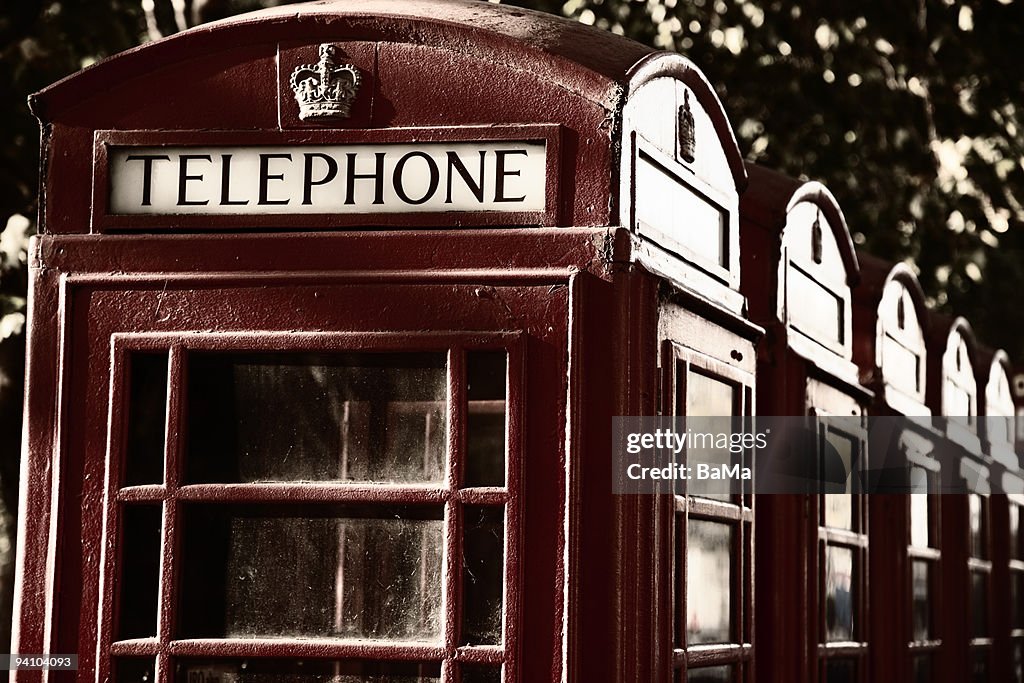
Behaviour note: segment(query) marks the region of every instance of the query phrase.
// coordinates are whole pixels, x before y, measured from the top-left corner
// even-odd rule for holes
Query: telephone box
[[[948,680],[987,680],[992,674],[991,590],[992,586],[991,502],[989,494],[990,468],[979,437],[979,410],[983,409],[975,369],[978,365],[978,348],[971,327],[964,318],[931,313],[928,325],[928,352],[927,403],[935,415],[941,416],[945,452],[942,458],[942,483],[951,490],[971,493],[943,496],[941,502],[941,541],[944,560],[941,575],[943,637],[940,664]]]
[[[568,20],[489,3],[368,1],[296,4],[205,26],[106,60],[39,93],[30,102],[43,128],[41,231],[32,244],[27,406],[14,648],[19,653],[78,654],[78,673],[16,671],[16,681],[410,681],[480,682],[710,680],[749,683],[753,674],[752,503],[749,497],[713,502],[611,494],[611,417],[664,410],[714,414],[753,411],[756,327],[746,320],[740,287],[739,197],[747,178],[731,129],[712,87],[690,61]]]
[[[863,383],[875,393],[870,412],[875,416],[918,418],[906,420],[876,421],[871,440],[875,454],[894,450],[898,455],[894,463],[872,461],[873,495],[868,496],[870,515],[870,604],[886,608],[871,611],[871,680],[934,681],[940,669],[937,654],[943,643],[937,587],[942,565],[941,530],[941,461],[937,449],[941,436],[932,424],[932,412],[925,403],[927,362],[926,327],[928,316],[924,294],[914,272],[906,264],[892,264],[860,252],[861,282],[854,291],[854,356],[860,368]]]
[[[743,291],[750,299],[751,320],[766,327],[766,338],[759,348],[757,403],[760,415],[807,416],[812,448],[802,450],[810,460],[804,469],[814,477],[824,466],[826,454],[841,463],[847,475],[840,487],[819,493],[762,496],[758,502],[757,586],[759,591],[758,660],[761,681],[868,681],[866,591],[868,517],[858,480],[866,465],[865,415],[871,392],[860,384],[853,358],[852,288],[859,280],[859,265],[842,212],[833,195],[820,183],[798,181],[754,165],[748,165],[749,185],[741,203]],[[817,421],[816,417],[845,417],[842,421]]]

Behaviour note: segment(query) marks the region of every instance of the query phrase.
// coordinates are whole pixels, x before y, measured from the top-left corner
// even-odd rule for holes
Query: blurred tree
[[[892,3],[843,3],[815,0],[507,0],[512,4],[558,13],[691,57],[717,86],[746,157],[792,175],[823,180],[839,198],[857,242],[882,257],[913,262],[934,304],[967,315],[985,342],[1006,348],[1017,362],[1024,362],[1024,308],[1015,302],[1024,285],[1024,79],[1019,78],[1016,46],[1024,42],[1024,3],[1007,0],[902,0]],[[267,6],[289,3],[285,0],[0,0],[0,165],[0,275],[0,611],[10,609],[12,515],[15,510],[23,375],[26,244],[35,226],[39,128],[25,105],[27,95],[105,56],[200,23]],[[9,622],[0,616],[0,648]]]

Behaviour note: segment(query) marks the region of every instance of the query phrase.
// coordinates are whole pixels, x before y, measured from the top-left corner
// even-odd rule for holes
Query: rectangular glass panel
[[[858,679],[857,672],[858,668],[858,664],[856,660],[844,659],[828,659],[825,665],[825,679],[826,683],[855,683]]]
[[[931,632],[931,599],[930,566],[928,562],[915,559],[912,563],[912,639],[916,641],[929,640]]]
[[[188,425],[186,479],[188,483],[280,481],[351,481],[397,483],[441,482],[444,478],[447,442],[447,362],[444,353],[232,354],[203,353],[190,355],[188,379]]]
[[[920,380],[921,370],[920,355],[905,346],[887,333],[882,338],[882,368],[887,381],[908,392],[915,392],[920,390]]]
[[[132,658],[118,658],[114,664],[114,683],[155,683],[155,663],[152,657],[134,657]]]
[[[1019,640],[1015,640],[1013,644],[1013,669],[1014,683],[1024,683],[1024,641]]]
[[[929,655],[919,655],[912,658],[912,683],[932,683],[932,657]]]
[[[165,430],[168,383],[168,352],[156,353],[132,353],[129,358],[129,394],[128,398],[124,474],[124,482],[126,486],[163,483]]]
[[[289,660],[253,658],[225,660],[183,660],[176,663],[174,679],[178,683],[440,683],[440,665],[436,663],[353,661],[337,661],[317,659]]]
[[[122,521],[121,569],[118,583],[119,599],[117,638],[122,639],[153,637],[157,635],[157,610],[159,603],[159,593],[162,517],[161,505],[126,505],[121,509]]]
[[[722,208],[668,171],[642,151],[638,155],[636,167],[636,228],[638,233],[668,250],[685,257],[696,256],[705,261],[724,267],[728,266],[727,241],[727,214]]]
[[[1010,579],[1011,627],[1015,629],[1024,629],[1024,575],[1020,572],[1011,570]]]
[[[972,626],[971,635],[976,638],[989,636],[988,621],[988,577],[986,573],[976,571],[971,573],[971,622]]]
[[[462,561],[464,601],[463,612],[463,642],[471,644],[500,644],[502,640],[502,622],[504,575],[504,508],[495,506],[464,506],[465,536]]]
[[[466,434],[465,486],[504,486],[505,479],[507,364],[507,354],[503,351],[475,351],[467,354],[467,388],[468,408]]]
[[[711,376],[691,369],[686,375],[685,400],[678,403],[686,406],[686,416],[703,418],[698,422],[701,431],[719,434],[730,434],[732,430],[732,421],[730,417],[734,415],[736,403],[736,391],[733,385]],[[687,448],[687,458],[690,466],[695,468],[699,463],[705,463],[713,467],[717,465],[732,465],[735,456],[726,448],[702,447],[691,451]],[[733,483],[726,478],[719,482],[712,480],[700,481],[701,497],[727,501],[733,500],[730,491]],[[688,429],[693,427],[688,424]]]
[[[686,589],[687,615],[686,627],[688,644],[711,643],[724,643],[732,641],[732,623],[733,537],[734,529],[730,525],[691,518],[688,523],[687,542],[687,585]]]
[[[843,304],[836,295],[798,267],[791,264],[787,271],[787,312],[790,324],[813,340],[823,339],[833,343],[842,343],[844,335]]]
[[[927,494],[930,490],[930,477],[924,468],[913,466],[910,469],[910,481],[912,493],[909,497],[910,531],[910,544],[920,548],[931,547],[931,529],[930,500]]]
[[[826,641],[852,641],[854,637],[856,596],[855,592],[856,588],[854,572],[854,554],[853,549],[828,545],[825,552],[825,605]]]
[[[855,530],[853,487],[855,479],[855,447],[853,439],[828,429],[825,434],[825,450],[822,457],[822,473],[825,506],[824,523],[827,527],[850,530]]]
[[[381,507],[269,506],[215,505],[188,505],[184,508],[179,633],[183,637],[324,637],[436,641],[442,634],[442,553],[444,534],[440,507],[385,508]]]
[[[688,670],[686,680],[687,683],[730,683],[733,679],[733,670],[731,666],[718,666],[712,667]]]
[[[971,556],[980,559],[987,559],[987,555],[985,507],[986,502],[979,494],[970,494],[968,498],[969,506],[969,531]]]
[[[1021,543],[1020,506],[1013,503],[1009,503],[1009,528],[1010,532],[1009,545],[1011,559],[1022,559],[1022,552],[1024,548]]]
[[[501,666],[481,665],[465,664],[462,668],[462,683],[501,683]]]
[[[972,674],[971,683],[992,683],[990,675],[989,653],[987,649],[979,649],[974,652],[972,656],[972,665],[971,663]]]

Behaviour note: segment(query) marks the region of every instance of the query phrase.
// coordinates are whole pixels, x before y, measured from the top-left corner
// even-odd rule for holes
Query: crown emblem
[[[682,159],[689,163],[693,162],[695,158],[695,124],[689,100],[689,90],[684,90],[685,96],[684,105],[679,108],[678,117],[678,134],[679,154]]]
[[[359,70],[351,64],[339,64],[336,58],[338,50],[334,45],[322,44],[319,48],[320,58],[318,64],[307,64],[298,66],[291,75],[290,84],[300,109],[299,118],[305,120],[344,118],[349,117],[351,105],[355,98],[361,81]]]

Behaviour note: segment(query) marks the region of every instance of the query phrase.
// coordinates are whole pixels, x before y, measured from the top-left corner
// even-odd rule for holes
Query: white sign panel
[[[545,210],[546,148],[544,141],[483,141],[477,142],[290,146],[200,147],[111,147],[108,157],[110,185],[109,212],[113,214],[158,215],[186,214],[237,215],[274,214],[353,214],[430,212],[540,212]]]

